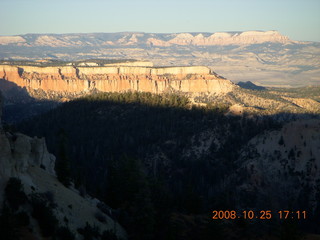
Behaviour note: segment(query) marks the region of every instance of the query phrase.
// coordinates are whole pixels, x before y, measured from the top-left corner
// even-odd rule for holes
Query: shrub
[[[52,209],[52,205],[47,205],[47,201],[39,194],[33,194],[31,197],[31,202],[33,209],[33,211],[32,216],[36,219],[37,219],[43,236],[46,237],[52,236],[54,234],[58,224],[58,221],[54,215]]]
[[[100,236],[98,227],[94,226],[93,228],[90,224],[86,223],[86,226],[83,228],[79,228],[76,230],[80,233],[79,234],[83,235],[84,240],[91,240]]]
[[[43,192],[43,196],[49,203],[54,205],[54,195],[52,191],[48,191],[44,193]]]
[[[55,166],[55,170],[57,175],[58,180],[64,185],[67,187],[69,187],[71,183],[71,175],[70,160],[68,156],[67,149],[67,139],[65,131],[62,129],[60,129],[59,136],[59,144],[58,142],[59,150]]]
[[[97,211],[94,216],[95,216],[95,217],[98,221],[102,223],[106,222],[106,217],[99,211]]]
[[[101,237],[101,240],[118,240],[118,238],[114,232],[110,230],[106,231],[104,231]]]
[[[16,178],[10,178],[5,189],[5,194],[6,198],[8,201],[9,205],[13,210],[17,210],[18,209],[20,205],[24,204],[26,202],[27,198],[24,192],[23,191],[23,186],[20,179]]]
[[[278,143],[280,145],[284,145],[284,141],[283,136],[281,136]]]
[[[0,239],[10,240],[14,240],[19,239],[18,225],[17,224],[16,220],[9,207],[4,204],[4,206],[2,210],[2,214],[0,217]]]
[[[16,215],[17,223],[20,226],[28,226],[30,222],[29,216],[26,212],[22,211],[24,212],[21,212]]]
[[[59,227],[57,231],[56,238],[59,240],[74,240],[75,238],[74,234],[66,227],[61,227],[60,228]]]

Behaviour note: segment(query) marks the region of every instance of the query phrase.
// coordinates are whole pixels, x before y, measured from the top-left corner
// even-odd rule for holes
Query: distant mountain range
[[[156,66],[179,66],[206,65],[219,74],[235,82],[244,81],[250,81],[259,85],[270,86],[297,86],[316,85],[320,84],[320,42],[302,42],[294,41],[276,31],[248,31],[243,32],[195,33],[147,33],[137,32],[103,33],[55,34],[30,34],[11,36],[0,36],[0,60],[39,60],[46,59],[63,60],[104,59],[132,59],[152,61]]]
[[[207,46],[257,44],[268,42],[286,44],[293,43],[295,42],[275,31],[269,31],[265,32],[259,31],[248,31],[246,32],[229,32],[207,33],[172,33],[174,34],[138,33],[127,32],[119,33],[103,33],[81,34],[30,34],[14,36],[0,36],[0,45],[21,46],[35,47],[36,46],[61,47],[99,46],[137,46],[141,45],[150,46],[158,46],[165,47],[177,45]]]

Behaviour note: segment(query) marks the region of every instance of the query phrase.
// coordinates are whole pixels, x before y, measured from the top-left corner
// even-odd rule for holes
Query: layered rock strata
[[[219,76],[213,72],[207,67],[202,66],[182,67],[164,67],[158,68],[154,67],[126,66],[83,67],[68,66],[54,67],[22,66],[0,65],[0,78],[14,83],[20,87],[29,90],[39,89],[45,91],[50,91],[60,93],[80,93],[96,89],[103,92],[116,92],[135,91],[157,93],[161,93],[170,90],[187,93],[226,93],[232,90],[234,86],[231,82]]]

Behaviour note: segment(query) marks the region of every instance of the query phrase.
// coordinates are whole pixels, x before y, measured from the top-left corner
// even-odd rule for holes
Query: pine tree
[[[154,207],[150,195],[150,191],[148,181],[142,170],[139,160],[125,155],[116,160],[112,159],[109,163],[108,182],[108,186],[106,200],[112,207],[121,208],[129,215],[121,221],[128,229],[131,239],[137,239],[141,240],[146,239],[152,239],[153,235],[155,221],[154,218]]]
[[[55,168],[57,175],[59,181],[67,187],[70,185],[71,178],[71,174],[70,161],[67,154],[66,147],[66,135],[63,129],[61,131],[60,129],[59,140],[59,144],[58,142],[59,148],[58,156],[57,158]]]
[[[283,136],[281,136],[279,141],[278,144],[280,145],[284,145],[284,141]]]

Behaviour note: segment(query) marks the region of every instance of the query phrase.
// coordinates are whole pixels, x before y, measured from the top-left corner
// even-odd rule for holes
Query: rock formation
[[[16,177],[20,174],[24,173],[28,170],[29,166],[36,166],[40,167],[44,169],[50,174],[55,175],[55,169],[54,171],[55,161],[55,157],[48,152],[44,138],[40,138],[36,137],[32,138],[23,134],[19,133],[13,133],[5,132],[0,124],[0,178],[5,179],[12,177]],[[2,110],[1,105],[2,100],[0,98],[0,123],[1,121],[1,114]]]
[[[142,66],[121,66],[117,65],[113,66],[91,67],[67,66],[52,67],[26,66],[0,65],[0,78],[7,80],[16,84],[22,88],[26,87],[28,91],[37,90],[41,90],[48,92],[62,93],[66,95],[73,93],[77,94],[94,90],[105,92],[113,92],[136,91],[156,93],[161,93],[170,90],[186,93],[226,93],[232,90],[234,86],[231,82],[221,77],[214,73],[207,67],[202,66],[180,67],[161,67],[161,68]]]
[[[28,171],[29,167],[33,166],[40,167],[46,170],[50,175],[55,175],[55,169],[54,171],[55,161],[55,157],[48,152],[44,138],[31,137],[24,135],[20,133],[15,133],[5,132],[0,124],[0,203],[3,195],[1,195],[5,182],[11,177],[17,177],[23,175]],[[1,123],[2,104],[2,100],[0,97],[0,121]]]
[[[30,137],[19,133],[11,134],[2,132],[0,134],[0,177],[11,177],[16,176],[27,171],[28,167],[31,165],[38,166],[44,168],[47,172],[51,174],[55,174],[54,168],[55,162],[55,157],[47,151],[46,144],[44,138]]]

